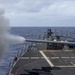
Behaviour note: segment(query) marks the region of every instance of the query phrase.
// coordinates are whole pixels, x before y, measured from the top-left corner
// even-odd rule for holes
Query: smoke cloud
[[[24,43],[25,40],[26,39],[20,36],[10,34],[9,29],[10,31],[9,21],[6,17],[5,19],[4,12],[4,10],[2,9],[0,9],[0,60],[4,52],[6,52],[7,49],[9,44],[15,44]]]
[[[16,44],[23,43],[25,42],[25,38],[17,35],[7,34],[4,36],[6,37],[6,41],[8,41],[8,43]]]

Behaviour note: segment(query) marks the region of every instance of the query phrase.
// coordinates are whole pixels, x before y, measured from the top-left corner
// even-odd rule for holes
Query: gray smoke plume
[[[8,32],[10,30],[9,21],[8,19],[4,17],[4,10],[0,9],[0,60],[3,54],[7,49],[9,44],[12,43],[14,44],[17,43],[15,44],[20,43],[24,43],[25,40],[26,39],[20,36],[17,36],[13,35]]]

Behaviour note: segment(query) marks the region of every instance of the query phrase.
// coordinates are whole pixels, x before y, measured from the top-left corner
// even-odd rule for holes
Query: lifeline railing
[[[26,43],[25,44],[21,49],[19,52],[19,49],[16,55],[17,59],[17,60],[16,62],[13,58],[13,62],[10,63],[9,66],[8,70],[6,71],[6,75],[12,75],[11,72],[13,68],[17,62],[20,56],[21,58],[22,54],[26,52],[28,48],[28,45],[30,44]],[[17,47],[17,49],[18,49],[18,48]]]

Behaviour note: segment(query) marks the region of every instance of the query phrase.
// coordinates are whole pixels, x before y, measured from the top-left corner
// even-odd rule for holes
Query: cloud
[[[50,6],[50,1],[48,0],[43,0],[45,1],[41,0],[23,0],[19,2],[18,2],[16,6],[18,7],[18,11],[19,10],[27,12],[30,12],[28,13],[33,12],[37,12],[41,11],[41,9],[48,6],[49,4]]]
[[[71,23],[73,27],[74,26],[75,14],[75,7],[74,9],[75,5],[75,1],[73,0],[69,1],[71,0],[62,0],[64,1],[60,0],[55,1],[57,0],[14,0],[10,1],[8,0],[8,3],[5,1],[6,3],[1,3],[2,2],[5,0],[1,0],[0,0],[1,5],[0,6],[4,8],[6,12],[5,16],[9,18],[11,22],[11,25],[18,26],[16,25],[22,26],[20,25],[27,26],[37,26],[39,23],[39,26],[44,26],[42,25],[47,26],[45,25],[49,26],[51,25],[56,26],[60,26],[61,24],[63,25],[70,26]]]

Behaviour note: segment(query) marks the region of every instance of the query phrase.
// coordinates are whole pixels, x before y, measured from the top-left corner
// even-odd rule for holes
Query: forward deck
[[[66,51],[58,50],[31,50],[29,51],[28,51],[21,57],[20,58],[17,62],[15,66],[13,68],[11,72],[13,75],[75,75],[75,51],[73,50],[64,50]]]

